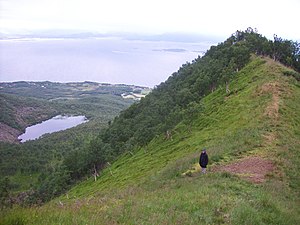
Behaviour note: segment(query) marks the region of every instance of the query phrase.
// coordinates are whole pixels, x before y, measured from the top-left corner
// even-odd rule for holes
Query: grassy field
[[[225,87],[221,87],[203,99],[204,109],[193,122],[191,128],[183,123],[178,125],[172,132],[172,139],[166,140],[164,135],[158,136],[145,147],[125,154],[101,172],[100,176],[96,182],[92,178],[79,184],[66,194],[41,207],[23,208],[14,208],[1,213],[0,224],[300,224],[300,151],[300,84],[293,78],[283,75],[288,69],[266,58],[255,58],[243,69],[237,73],[237,78],[230,84],[231,94],[226,94]],[[248,180],[251,174],[234,174],[221,170],[224,166],[249,157],[254,157],[271,161],[273,166],[262,182],[255,183]],[[210,159],[207,175],[191,170],[197,161],[202,148],[207,148]],[[186,175],[181,174],[189,170],[193,172]]]

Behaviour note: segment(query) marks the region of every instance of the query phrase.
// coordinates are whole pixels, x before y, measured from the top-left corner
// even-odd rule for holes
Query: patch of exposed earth
[[[14,107],[14,115],[15,121],[21,129],[20,130],[14,128],[2,122],[0,122],[0,141],[2,142],[15,143],[20,143],[18,139],[19,135],[22,134],[21,128],[22,129],[24,129],[28,126],[32,125],[39,122],[43,121],[55,114],[55,110],[38,107],[23,106],[21,107]]]
[[[5,124],[0,122],[0,141],[12,143],[19,143],[18,137],[22,132]]]
[[[266,175],[273,171],[275,167],[272,162],[271,160],[266,159],[256,156],[252,156],[254,157],[247,157],[230,164],[215,167],[212,171],[224,171],[237,175],[243,179],[245,179],[254,183],[261,183],[265,181],[266,177]]]
[[[237,175],[243,179],[245,179],[254,183],[261,183],[265,181],[267,174],[271,173],[275,168],[275,167],[271,160],[267,159],[257,156],[250,156],[252,157],[247,157],[226,165],[218,166],[213,169],[215,171],[224,171],[233,174]],[[279,118],[279,113],[280,99],[282,91],[282,88],[280,83],[276,81],[272,82],[263,84],[261,88],[258,92],[259,95],[264,94],[272,94],[272,98],[270,102],[266,107],[264,114],[268,119],[271,119],[272,123],[276,124]],[[263,135],[264,141],[264,146],[272,146],[275,141],[276,141],[277,137],[276,132],[268,132]]]
[[[272,100],[268,106],[267,107],[264,114],[265,115],[274,120],[278,119],[279,113],[278,114],[279,110],[280,90],[280,86],[278,82],[275,82],[271,83],[267,83],[262,86],[262,93],[271,93],[272,95]]]

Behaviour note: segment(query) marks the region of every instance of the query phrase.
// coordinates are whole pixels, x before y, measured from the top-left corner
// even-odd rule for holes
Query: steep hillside
[[[237,73],[230,86],[231,92],[226,94],[226,87],[221,87],[201,99],[201,109],[189,114],[192,119],[186,118],[171,130],[171,137],[167,138],[163,134],[155,136],[148,144],[133,151],[127,151],[111,165],[107,164],[96,181],[92,178],[75,187],[64,195],[41,207],[23,209],[17,208],[6,213],[1,222],[5,224],[21,223],[28,224],[188,224],[300,224],[300,218],[300,182],[299,178],[300,174],[300,84],[295,78],[284,75],[293,71],[268,58],[252,56],[251,61]],[[206,146],[210,159],[208,173],[204,175],[199,173],[196,166],[200,152]]]

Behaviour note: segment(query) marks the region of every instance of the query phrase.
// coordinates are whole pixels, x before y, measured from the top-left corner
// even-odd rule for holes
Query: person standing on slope
[[[202,169],[201,171],[202,173],[206,173],[206,169],[208,162],[208,156],[206,152],[206,148],[205,150],[204,148],[200,156],[199,163]]]

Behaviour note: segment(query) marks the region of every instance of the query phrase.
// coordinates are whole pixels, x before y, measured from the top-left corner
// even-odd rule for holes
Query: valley
[[[146,94],[150,92],[149,88],[135,86],[133,85],[123,85],[101,84],[92,82],[76,83],[70,83],[34,82],[15,82],[13,83],[0,83],[0,99],[2,107],[0,117],[0,124],[3,129],[0,130],[0,141],[15,143],[19,142],[17,138],[28,126],[39,123],[59,114],[77,115],[81,114],[92,119],[97,119],[100,123],[105,124],[115,116],[114,111],[118,112],[125,107],[133,103],[130,99],[123,101],[120,96],[125,93],[129,94],[133,92],[140,93],[146,91]],[[140,95],[145,97],[145,94]]]
[[[2,177],[9,177],[12,182],[12,186],[11,190],[15,193],[29,189],[29,187],[38,186],[44,178],[41,178],[41,174],[48,173],[52,173],[53,169],[58,168],[63,162],[66,156],[79,149],[84,148],[90,140],[96,137],[103,128],[107,127],[109,122],[123,110],[133,103],[135,100],[123,99],[120,94],[134,92],[150,89],[131,85],[122,85],[100,84],[91,82],[75,83],[29,82],[16,82],[14,83],[0,83],[0,99],[1,103],[0,116],[0,150],[1,160],[0,173]],[[27,127],[40,123],[58,115],[84,115],[89,121],[72,128],[50,134],[45,134],[40,138],[34,141],[30,141],[20,144],[20,140],[19,136],[24,132]],[[23,182],[24,178],[31,176],[30,182]]]

